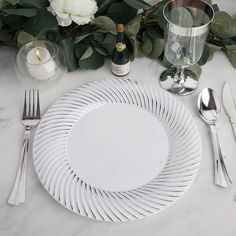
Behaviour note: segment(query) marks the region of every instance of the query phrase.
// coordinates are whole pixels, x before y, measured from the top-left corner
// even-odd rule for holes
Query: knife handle
[[[219,139],[218,138],[216,125],[214,124],[215,125],[210,125],[212,137],[213,144],[214,158],[214,164],[215,180],[215,184],[222,187],[227,187],[232,184],[232,183],[227,170],[222,153],[219,143]]]

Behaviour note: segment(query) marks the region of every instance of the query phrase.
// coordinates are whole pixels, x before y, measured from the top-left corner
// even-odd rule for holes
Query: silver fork
[[[35,91],[36,90],[29,90],[28,93],[25,89],[24,106],[23,111],[22,122],[25,128],[24,136],[23,139],[21,156],[15,181],[10,195],[8,201],[9,204],[14,205],[18,205],[25,202],[26,174],[27,161],[29,145],[30,133],[32,128],[33,128],[39,123],[40,119],[40,111],[39,94],[39,90]]]

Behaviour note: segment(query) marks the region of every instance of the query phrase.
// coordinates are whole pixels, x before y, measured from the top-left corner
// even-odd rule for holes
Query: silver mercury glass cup
[[[214,9],[207,3],[200,0],[175,0],[166,4],[163,10],[163,13],[166,21],[164,33],[165,35],[165,47],[164,56],[174,67],[169,68],[161,74],[160,83],[162,88],[174,94],[181,95],[186,95],[191,93],[198,87],[198,81],[195,74],[186,68],[187,67],[193,65],[198,62],[202,55],[208,33],[208,27],[214,16]]]

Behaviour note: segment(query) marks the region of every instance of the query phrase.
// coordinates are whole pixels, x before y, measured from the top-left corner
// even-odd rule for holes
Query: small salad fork
[[[26,91],[25,89],[24,105],[22,118],[22,122],[25,128],[25,131],[23,139],[21,156],[15,180],[14,185],[8,200],[8,203],[12,205],[18,205],[25,202],[26,175],[27,159],[28,155],[29,143],[31,129],[38,125],[38,124],[40,120],[40,109],[39,94],[39,90],[35,91],[36,90],[32,90]]]

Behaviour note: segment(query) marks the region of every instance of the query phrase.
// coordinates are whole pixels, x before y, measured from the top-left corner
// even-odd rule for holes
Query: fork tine
[[[39,94],[39,90],[37,90],[37,106],[36,104],[37,110],[36,116],[39,120],[40,118],[40,107]]]
[[[31,106],[31,90],[29,90],[28,104],[28,117],[31,117],[31,109],[32,111]]]
[[[26,95],[27,91],[25,89],[24,103],[23,112],[22,119],[25,119],[27,114],[26,101]]]
[[[32,91],[33,95],[33,99],[32,103],[33,102],[32,108],[33,112],[32,110],[32,116],[35,117],[36,116],[35,107],[35,90]]]

